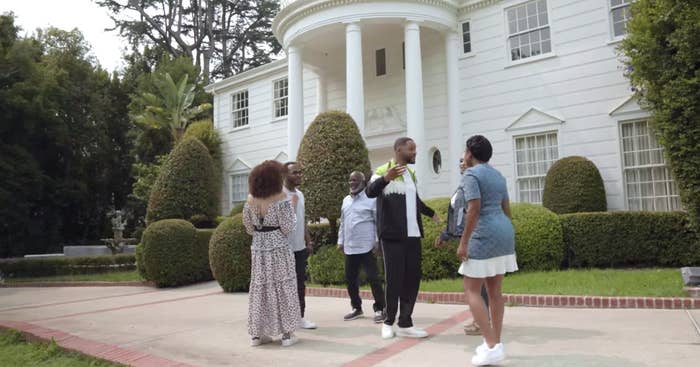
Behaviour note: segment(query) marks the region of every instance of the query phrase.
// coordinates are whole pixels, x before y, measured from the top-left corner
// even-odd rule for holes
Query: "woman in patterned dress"
[[[504,302],[501,291],[504,274],[518,270],[515,253],[515,245],[514,230],[512,225],[506,181],[501,173],[488,164],[493,152],[490,142],[484,136],[476,135],[467,140],[464,160],[469,168],[463,176],[462,183],[467,209],[465,217],[465,226],[456,255],[463,261],[458,272],[464,276],[464,286],[470,309],[476,322],[483,331],[484,343],[476,348],[476,353],[472,359],[472,364],[477,366],[498,364],[505,359],[504,347],[500,340],[504,313]],[[488,310],[479,294],[485,281],[490,306]],[[490,310],[490,321],[487,314]]]
[[[286,199],[286,195],[282,192],[285,170],[283,165],[275,161],[265,161],[253,169],[249,177],[249,188],[250,194],[243,210],[243,222],[247,232],[253,236],[251,251],[251,279],[249,293],[248,331],[251,337],[251,345],[256,346],[271,342],[273,336],[282,335],[282,346],[291,346],[297,342],[294,332],[299,324],[300,313],[298,300],[294,257],[289,246],[287,236],[293,229],[296,221],[292,203]]]

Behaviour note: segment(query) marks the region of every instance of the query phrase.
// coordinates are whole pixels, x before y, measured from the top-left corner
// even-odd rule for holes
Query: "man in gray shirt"
[[[375,302],[373,306],[374,314],[373,319],[375,323],[382,323],[385,318],[385,297],[382,282],[378,275],[377,260],[372,251],[377,247],[378,243],[376,228],[376,199],[369,199],[365,192],[365,175],[358,171],[351,173],[349,180],[350,194],[344,198],[341,211],[341,219],[338,236],[338,249],[345,253],[345,273],[348,293],[351,299],[352,311],[343,317],[346,322],[362,317],[363,313],[361,305],[362,301],[359,294],[359,269],[363,266],[371,287]]]

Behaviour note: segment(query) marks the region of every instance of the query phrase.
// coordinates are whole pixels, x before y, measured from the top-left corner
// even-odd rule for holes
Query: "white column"
[[[363,80],[362,49],[362,37],[360,25],[357,22],[346,24],[346,88],[347,110],[356,123],[361,134],[364,134],[364,118],[365,112],[364,103]]]
[[[458,170],[459,159],[463,154],[465,148],[460,117],[459,106],[459,80],[458,65],[459,41],[458,34],[454,31],[448,31],[445,37],[446,67],[446,89],[447,98],[449,155],[446,161],[448,165],[450,188],[453,189],[457,187],[460,181],[459,168]]]
[[[406,103],[406,112],[407,136],[413,139],[417,145],[416,172],[419,184],[419,192],[423,193],[427,184],[423,178],[427,177],[428,163],[428,152],[429,147],[425,146],[424,117],[423,87],[422,72],[422,62],[420,40],[420,27],[415,21],[408,21],[405,25],[405,67]]]
[[[323,74],[319,72],[317,75],[316,85],[316,89],[317,97],[316,95],[317,114],[327,111],[327,96],[325,78]]]
[[[304,131],[303,91],[303,72],[302,57],[300,48],[296,46],[289,46],[287,51],[288,63],[288,83],[289,93],[288,100],[289,104],[288,119],[288,157],[289,161],[296,160],[299,147]]]

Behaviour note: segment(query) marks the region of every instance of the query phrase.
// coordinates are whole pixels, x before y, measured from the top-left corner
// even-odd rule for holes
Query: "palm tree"
[[[192,120],[213,107],[208,103],[201,104],[197,106],[192,106],[195,96],[196,84],[188,84],[188,76],[186,73],[176,85],[169,73],[165,73],[164,77],[153,80],[158,91],[158,95],[151,93],[142,93],[141,98],[144,102],[145,108],[141,114],[134,116],[134,121],[139,124],[154,128],[166,128],[171,131],[173,138],[176,142],[180,140],[191,120]]]

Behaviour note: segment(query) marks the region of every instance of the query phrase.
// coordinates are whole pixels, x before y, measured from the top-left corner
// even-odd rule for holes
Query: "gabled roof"
[[[531,108],[514,120],[504,131],[515,131],[529,128],[540,127],[555,126],[564,123],[564,119],[553,112],[546,112],[536,107],[531,107]]]
[[[248,171],[253,167],[247,163],[243,160],[239,158],[238,158],[228,167],[227,172],[233,172]]]
[[[286,58],[278,60],[245,71],[230,77],[208,85],[204,88],[206,92],[216,94],[221,91],[233,86],[261,78],[267,77],[271,74],[278,72],[287,70],[287,59]]]
[[[609,113],[610,116],[614,116],[629,113],[639,112],[644,110],[638,104],[636,95],[632,94],[624,99],[613,108]]]

